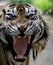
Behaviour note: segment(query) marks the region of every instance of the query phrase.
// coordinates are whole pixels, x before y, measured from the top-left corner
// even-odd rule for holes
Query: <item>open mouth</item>
[[[30,36],[26,36],[22,37],[18,36],[13,36],[13,40],[14,40],[13,44],[13,48],[16,54],[15,59],[17,60],[22,59],[26,59],[28,57],[25,56],[28,46],[28,45],[30,42]]]

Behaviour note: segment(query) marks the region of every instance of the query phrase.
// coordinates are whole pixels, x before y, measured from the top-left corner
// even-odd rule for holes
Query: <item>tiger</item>
[[[38,55],[46,46],[46,44],[48,40],[48,27],[46,23],[40,14],[39,9],[34,6],[30,4],[26,3],[10,3],[6,5],[1,8],[1,12],[2,12],[0,15],[0,30],[1,28],[0,32],[1,34],[0,41],[1,41],[0,45],[2,46],[5,60],[5,61],[4,65],[32,65],[32,62],[34,61],[34,63]],[[33,61],[32,60],[31,62],[31,57],[33,58]],[[2,65],[3,65],[1,62],[0,63]],[[2,55],[0,52],[1,56],[2,56]],[[0,59],[3,59],[4,60],[3,58]],[[35,63],[33,64],[35,65]]]

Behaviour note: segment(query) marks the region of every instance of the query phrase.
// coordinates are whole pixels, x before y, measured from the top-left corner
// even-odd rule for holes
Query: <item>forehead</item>
[[[9,7],[12,7],[17,5],[14,3],[10,4]]]
[[[20,8],[24,7],[24,4],[12,3],[14,4],[10,4],[9,7],[15,7]]]

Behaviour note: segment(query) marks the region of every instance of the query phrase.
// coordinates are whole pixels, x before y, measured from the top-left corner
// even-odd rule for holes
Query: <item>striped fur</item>
[[[3,22],[0,23],[1,25],[1,27],[4,33],[3,32],[4,36],[6,42],[7,40],[8,44],[2,44],[3,47],[5,52],[6,61],[7,65],[31,65],[32,64],[30,60],[32,59],[30,57],[34,58],[33,59],[34,62],[35,60],[38,55],[38,53],[42,51],[46,46],[46,45],[48,38],[48,29],[46,24],[39,12],[38,9],[30,4],[20,4],[14,3],[16,4],[10,4],[9,6],[9,3],[7,8],[3,7],[5,8],[1,11],[4,13],[0,15],[4,16],[1,18]],[[28,48],[25,55],[27,58],[23,61],[24,60],[20,60],[20,62],[16,61],[13,56],[15,55],[13,48],[13,43],[12,45],[13,41],[12,36],[15,35],[19,35],[20,33],[21,32],[21,35],[19,36],[23,36],[21,31],[18,29],[21,25],[22,27],[22,25],[26,27],[25,31],[24,32],[23,31],[24,35],[29,35],[30,37],[29,41]],[[3,39],[2,41],[4,42]]]

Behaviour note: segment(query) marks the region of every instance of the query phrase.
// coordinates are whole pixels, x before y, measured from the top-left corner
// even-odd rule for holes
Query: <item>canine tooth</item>
[[[24,38],[26,37],[25,35]]]
[[[28,57],[24,56],[24,60],[25,59]]]
[[[14,58],[16,59],[16,55]]]
[[[19,35],[18,38],[21,38]]]
[[[15,43],[15,37],[13,35],[14,45]]]
[[[28,44],[30,44],[31,35],[29,36],[28,37]]]

